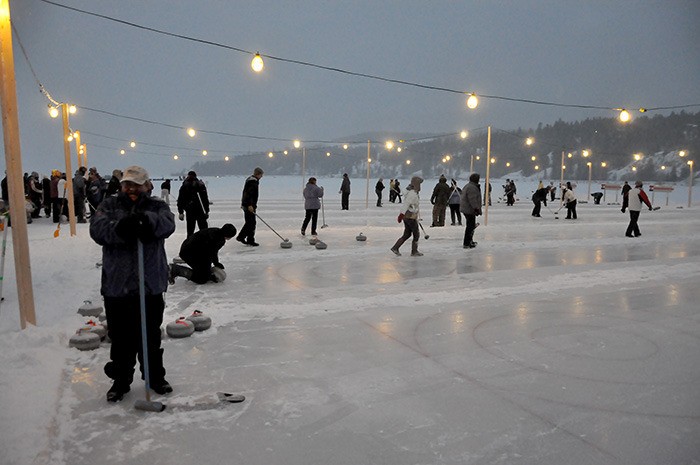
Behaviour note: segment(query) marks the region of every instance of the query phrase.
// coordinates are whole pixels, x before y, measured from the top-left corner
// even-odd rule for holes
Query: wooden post
[[[365,208],[368,209],[369,201],[369,195],[370,175],[370,163],[371,159],[370,154],[370,146],[371,142],[372,141],[368,140],[367,151],[367,171],[366,192],[366,204]]]
[[[69,134],[69,121],[68,106],[65,102],[60,105],[62,109],[63,131],[64,152],[66,167],[66,200],[68,204],[68,208],[70,228],[70,236],[76,236],[76,223],[74,197],[72,177],[73,176],[70,153],[70,144],[68,140]]]
[[[565,152],[566,151],[562,150],[561,159],[561,166],[560,185],[560,193],[564,186],[564,171],[565,167],[564,163],[565,159]],[[562,196],[562,200],[563,202],[563,198]]]
[[[306,161],[306,149],[304,146],[302,149],[302,166],[301,170],[302,186],[302,192],[305,186],[305,181]]]
[[[36,325],[36,320],[34,303],[26,217],[23,176],[21,160],[20,140],[12,42],[12,35],[10,17],[9,0],[0,0],[0,105],[2,109],[2,120],[9,195],[9,204],[12,214],[12,235],[21,329],[25,329],[27,324]]]
[[[75,145],[76,149],[77,159],[77,167],[86,166],[82,164],[82,154],[80,153],[81,143],[80,131],[75,131],[74,134]]]
[[[487,137],[487,152],[486,171],[485,186],[484,193],[485,191],[484,212],[484,226],[488,226],[488,194],[491,194],[488,191],[488,187],[490,180],[490,170],[491,158],[490,154],[491,142],[491,126],[488,126]]]
[[[689,179],[688,186],[689,184],[688,197],[688,208],[690,208],[692,204],[692,199],[693,177],[693,166],[694,164],[692,159],[688,162],[690,170]]]

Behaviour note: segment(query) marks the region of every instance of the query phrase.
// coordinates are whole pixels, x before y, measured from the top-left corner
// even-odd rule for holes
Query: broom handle
[[[140,313],[141,319],[142,352],[145,383],[145,392],[146,400],[150,403],[150,376],[148,352],[147,339],[145,291],[144,260],[143,244],[140,239],[137,239],[138,270],[139,286]]]

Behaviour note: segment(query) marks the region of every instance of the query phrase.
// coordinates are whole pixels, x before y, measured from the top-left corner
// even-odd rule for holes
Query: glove
[[[398,215],[397,220],[397,222],[400,223],[402,222],[405,216],[403,212],[402,212]]]
[[[206,214],[205,212],[204,217],[205,220],[209,218],[209,214],[207,212]]]
[[[178,217],[180,221],[184,221],[185,218],[184,213],[179,213]]]
[[[255,211],[255,208],[252,206],[248,206],[247,208],[248,212],[253,213],[254,215]]]
[[[482,213],[481,209],[476,209],[475,212],[475,216],[480,216]]]
[[[214,263],[214,267],[219,268],[223,270],[225,269],[224,265],[222,263],[216,262],[218,263]]]
[[[652,211],[654,209],[651,207],[649,207],[649,211]]]
[[[624,213],[625,213],[626,209],[623,207],[622,209],[621,207],[621,212]]]
[[[136,242],[136,240],[139,236],[139,224],[138,219],[135,214],[125,217],[118,221],[115,228],[115,233],[127,243],[131,243]]]
[[[155,238],[152,224],[148,216],[144,213],[139,213],[135,215],[137,219],[138,225],[138,238],[143,242],[150,242]]]

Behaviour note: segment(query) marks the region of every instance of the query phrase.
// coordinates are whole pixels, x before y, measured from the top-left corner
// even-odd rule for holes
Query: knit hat
[[[638,181],[635,182],[635,187],[641,187],[643,186],[643,182],[638,180]]]
[[[226,224],[225,224],[221,227],[221,231],[226,238],[231,238],[235,236],[237,232],[235,226],[229,223]]]

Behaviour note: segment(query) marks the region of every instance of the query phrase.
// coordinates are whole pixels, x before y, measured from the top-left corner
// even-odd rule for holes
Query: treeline
[[[593,177],[597,179],[616,178],[636,178],[674,181],[688,177],[687,159],[696,159],[700,149],[700,113],[681,112],[668,115],[640,116],[624,125],[615,118],[592,118],[575,122],[556,121],[552,124],[539,124],[537,128],[511,130],[492,127],[491,156],[495,161],[491,166],[491,176],[499,177],[520,172],[523,177],[541,173],[544,178],[559,178],[562,151],[565,157],[566,175],[567,179],[587,179],[590,161],[592,165]],[[487,130],[472,131],[464,140],[460,135],[439,136],[411,142],[410,135],[402,135],[404,142],[394,139],[395,147],[389,151],[383,141],[393,138],[390,133],[370,144],[371,172],[373,177],[404,178],[418,172],[431,178],[443,174],[453,177],[467,178],[473,163],[473,170],[484,173],[486,168]],[[260,166],[269,174],[301,174],[303,164],[305,173],[327,176],[339,176],[346,172],[352,177],[365,176],[367,169],[367,143],[350,145],[346,149],[341,143],[307,147],[305,160],[300,149],[288,148],[288,155],[276,151],[271,159],[267,152],[234,157],[229,161],[204,161],[196,163],[192,168],[200,175],[242,175],[251,173],[254,167]],[[535,139],[532,145],[525,144],[528,137]],[[682,149],[688,155],[684,158],[677,155]],[[589,151],[590,157],[583,158],[583,150]],[[641,154],[641,160],[634,160],[634,154]],[[633,165],[637,171],[630,172]]]

